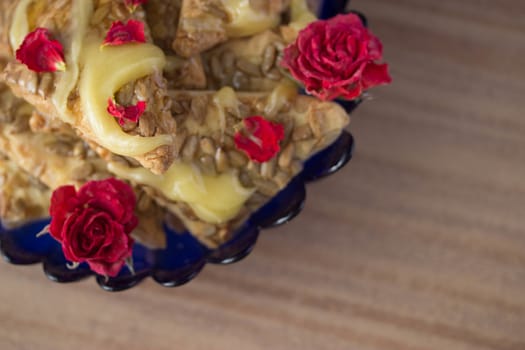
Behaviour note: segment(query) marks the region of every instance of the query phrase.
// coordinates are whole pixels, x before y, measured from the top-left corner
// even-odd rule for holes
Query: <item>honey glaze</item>
[[[34,0],[20,0],[15,10],[14,9],[13,17],[9,33],[9,39],[12,50],[15,51],[18,49],[24,40],[25,36],[30,32],[28,19],[27,12],[29,6]]]
[[[119,46],[100,48],[102,40],[92,35],[85,40],[81,60],[82,72],[79,85],[79,90],[83,115],[86,121],[90,126],[98,144],[117,154],[132,157],[145,154],[161,146],[172,143],[172,136],[164,135],[149,137],[133,136],[125,133],[114,118],[107,111],[108,101],[121,87],[130,82],[151,74],[156,71],[162,71],[165,64],[165,57],[160,48],[150,44],[130,44]]]
[[[77,83],[79,76],[79,60],[82,50],[83,39],[86,34],[89,25],[89,21],[93,12],[93,4],[91,0],[73,1],[72,16],[75,20],[71,21],[71,27],[72,36],[71,41],[67,47],[65,53],[66,67],[66,71],[61,73],[56,73],[59,79],[52,100],[58,112],[60,118],[65,121],[71,123],[75,123],[75,116],[68,108],[68,98]]]
[[[183,202],[189,205],[201,220],[214,224],[220,224],[235,218],[246,201],[253,194],[254,190],[245,188],[241,184],[233,170],[216,176],[202,175],[197,168],[187,164],[176,162],[163,175],[157,175],[144,168],[130,168],[119,163],[110,163],[108,169],[118,176],[136,183],[150,186],[158,190],[169,200]]]
[[[308,26],[311,23],[317,20],[317,17],[311,12],[309,8],[306,0],[292,0],[290,7],[291,13],[291,22],[289,23],[289,27],[293,28],[297,33]]]

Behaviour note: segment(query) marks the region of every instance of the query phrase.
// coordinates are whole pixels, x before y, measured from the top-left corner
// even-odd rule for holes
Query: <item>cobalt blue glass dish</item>
[[[287,223],[301,212],[306,196],[305,184],[323,178],[336,172],[342,168],[350,161],[354,148],[354,140],[350,133],[344,131],[332,145],[315,155],[305,163],[304,170],[282,191],[263,207],[253,214],[234,235],[232,239],[216,249],[211,250],[201,244],[187,232],[174,232],[166,226],[167,245],[165,249],[155,250],[136,244],[133,250],[134,274],[125,267],[117,277],[108,279],[97,275],[96,280],[103,289],[109,291],[120,291],[128,289],[138,284],[146,277],[151,277],[158,283],[167,287],[175,287],[186,283],[195,277],[207,263],[218,264],[229,264],[239,261],[250,253],[255,245],[261,229],[266,229]],[[49,221],[42,220],[14,229],[5,229],[0,225],[0,252],[6,261],[19,265],[42,263],[44,272],[49,279],[60,283],[73,282],[94,275],[85,263],[74,269],[69,269],[59,243],[49,235],[35,237]],[[321,3],[321,18],[327,18],[343,11],[347,1],[327,0]],[[340,102],[349,113],[359,105],[360,101],[352,102]]]

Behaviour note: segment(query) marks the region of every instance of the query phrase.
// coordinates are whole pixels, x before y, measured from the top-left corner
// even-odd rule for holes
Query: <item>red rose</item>
[[[379,85],[391,83],[387,64],[378,64],[374,62],[382,59],[382,43],[363,24],[356,14],[337,15],[330,20],[313,22],[300,33],[296,41],[285,49],[281,65],[289,70],[294,78],[303,83],[307,92],[323,100],[332,100],[339,97],[350,100],[358,98],[364,90]]]
[[[102,181],[91,181],[87,183],[77,192],[73,186],[63,186],[53,192],[50,209],[51,221],[49,231],[54,238],[61,243],[65,258],[75,263],[87,262],[91,269],[99,274],[113,277],[118,274],[125,262],[131,255],[134,242],[130,235],[131,231],[137,226],[138,220],[134,213],[136,200],[133,192],[129,185],[117,179],[112,178]]]
[[[244,129],[238,132],[234,136],[235,146],[246,153],[250,159],[256,162],[261,163],[267,162],[276,156],[280,150],[280,143],[284,138],[284,129],[283,125],[267,120],[261,116],[254,116],[243,119],[243,123]]]

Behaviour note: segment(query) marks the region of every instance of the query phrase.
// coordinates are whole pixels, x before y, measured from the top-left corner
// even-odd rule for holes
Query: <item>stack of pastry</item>
[[[333,142],[349,122],[347,114],[338,104],[299,94],[298,88],[285,74],[279,64],[284,49],[314,17],[302,0],[168,0],[131,1],[121,0],[15,0],[0,2],[0,163],[0,213],[3,223],[12,225],[47,215],[50,192],[66,183],[81,187],[86,181],[115,177],[132,185],[138,200],[136,209],[140,224],[133,234],[140,242],[155,247],[162,247],[164,240],[161,224],[167,214],[208,247],[216,247],[228,239],[247,218],[281,190],[301,171],[304,161]],[[15,58],[15,54],[27,35],[36,28],[45,28],[63,45],[66,68],[62,71],[36,72]],[[235,139],[250,117],[259,116],[283,128],[278,151],[269,158],[263,160],[252,157],[239,147]],[[144,24],[145,42],[100,48],[111,26],[119,21],[125,24],[131,20]],[[108,112],[108,98],[119,106],[134,106],[143,101],[145,108],[139,120],[118,120]]]

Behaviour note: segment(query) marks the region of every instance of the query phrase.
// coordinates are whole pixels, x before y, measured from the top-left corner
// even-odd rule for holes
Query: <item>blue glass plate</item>
[[[263,207],[253,214],[233,236],[231,240],[214,250],[208,249],[187,232],[177,233],[166,227],[167,245],[165,249],[153,250],[136,243],[133,250],[134,274],[125,267],[117,277],[109,279],[96,275],[97,282],[105,291],[120,291],[128,289],[138,284],[146,277],[151,277],[158,283],[167,287],[175,287],[186,283],[195,277],[207,263],[218,264],[230,264],[241,260],[251,252],[257,241],[260,230],[278,226],[288,222],[300,213],[304,205],[306,195],[305,184],[323,178],[336,172],[342,168],[350,161],[354,148],[354,141],[351,134],[345,131],[332,145],[315,155],[305,163],[304,170],[282,191]],[[6,261],[19,265],[42,263],[45,274],[51,280],[63,283],[77,281],[95,274],[84,264],[72,270],[67,267],[67,262],[58,243],[49,235],[37,238],[36,234],[50,221],[44,220],[28,224],[20,228],[9,230],[0,226],[0,252]],[[326,18],[342,11],[347,1],[325,0],[321,9],[322,18]],[[360,101],[354,102],[340,102],[349,113],[359,105]]]

